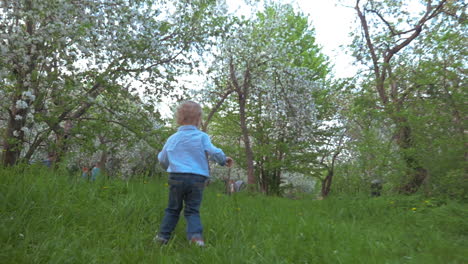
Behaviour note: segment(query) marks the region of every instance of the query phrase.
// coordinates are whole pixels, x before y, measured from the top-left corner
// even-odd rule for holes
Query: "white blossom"
[[[15,118],[15,120],[21,120],[24,118],[20,115],[16,115]]]
[[[21,130],[22,131],[26,134],[29,134],[30,131],[28,127],[22,127]]]
[[[26,91],[22,93],[23,97],[25,97],[29,99],[30,101],[34,101],[36,97],[35,97],[34,93],[33,95],[30,91]]]
[[[16,108],[19,109],[26,109],[28,108],[28,104],[24,101],[22,100],[18,100],[16,103]]]

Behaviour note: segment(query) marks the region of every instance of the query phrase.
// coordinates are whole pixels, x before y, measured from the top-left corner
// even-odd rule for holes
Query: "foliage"
[[[349,84],[350,98],[348,110],[344,115],[349,119],[351,144],[348,149],[353,158],[342,166],[353,175],[362,179],[375,177],[382,178],[395,190],[412,193],[424,184],[423,192],[430,193],[441,191],[448,171],[465,169],[466,155],[463,127],[461,101],[467,96],[461,87],[465,85],[462,77],[464,54],[464,48],[460,45],[466,38],[463,20],[464,10],[461,3],[454,1],[439,1],[414,4],[421,12],[406,7],[411,1],[355,1],[357,14],[361,22],[361,32],[354,32],[355,41],[351,48],[357,61],[369,67],[369,71],[365,70]],[[456,173],[458,182],[463,182],[466,177]]]
[[[210,72],[214,72],[214,90],[207,90],[213,94],[217,90],[232,91],[237,97],[231,96],[225,108],[219,110],[222,118],[239,117],[241,130],[230,130],[234,140],[242,138],[246,151],[246,163],[254,162],[256,178],[263,191],[278,194],[282,171],[301,171],[300,165],[307,155],[313,160],[313,154],[302,151],[312,140],[317,126],[315,106],[313,92],[320,88],[328,71],[326,58],[315,43],[314,32],[311,28],[306,17],[299,13],[295,13],[290,5],[272,5],[266,7],[264,12],[259,12],[253,20],[242,21],[231,29],[232,33],[220,44],[221,46]],[[249,161],[249,152],[248,148],[252,148],[253,161]],[[214,101],[219,100],[215,96]]]
[[[71,144],[80,141],[89,146],[105,134],[109,141],[109,133],[114,133],[112,140],[114,145],[130,145],[152,133],[148,130],[163,123],[153,105],[161,100],[163,96],[173,96],[179,75],[193,69],[198,62],[192,56],[206,46],[210,36],[218,34],[222,25],[221,10],[215,7],[215,1],[179,1],[171,3],[156,1],[64,1],[48,0],[42,1],[17,0],[1,2],[0,39],[0,90],[2,95],[0,121],[3,138],[3,165],[14,165],[20,161],[29,162],[34,155],[42,155],[46,152],[54,152],[58,163],[63,158]],[[145,96],[144,102],[134,95],[138,92]],[[129,138],[128,133],[139,131]],[[126,129],[115,129],[114,124]],[[131,139],[126,141],[118,138]]]

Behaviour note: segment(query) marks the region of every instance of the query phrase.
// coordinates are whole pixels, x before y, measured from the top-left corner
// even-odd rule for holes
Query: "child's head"
[[[178,106],[176,117],[177,115],[177,124],[182,125],[190,125],[199,126],[201,121],[202,111],[201,107],[199,104],[192,101],[186,101],[181,104]]]

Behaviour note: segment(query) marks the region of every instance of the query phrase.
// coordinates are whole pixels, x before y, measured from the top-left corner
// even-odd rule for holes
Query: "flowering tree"
[[[161,137],[165,134],[162,129],[162,122],[158,113],[153,110],[151,105],[142,103],[138,96],[126,94],[121,91],[107,90],[98,97],[94,106],[81,117],[70,132],[74,137],[67,138],[65,144],[57,145],[57,142],[52,142],[58,152],[66,154],[68,162],[81,167],[90,166],[98,161],[102,169],[106,169],[109,175],[117,175],[122,172],[127,178],[134,167],[142,167],[142,169],[149,169],[146,163],[146,157],[151,155],[153,164],[148,166],[154,166],[155,159],[154,152],[162,146]],[[145,156],[145,158],[135,158],[138,156]]]
[[[326,59],[320,52],[306,18],[300,14],[296,14],[290,5],[273,5],[268,7],[253,20],[240,22],[224,42],[212,68],[217,77],[215,81],[223,88],[223,99],[231,94],[236,95],[224,110],[231,111],[238,116],[244,149],[249,185],[258,182],[264,192],[278,193],[282,170],[293,168],[292,164],[296,154],[307,155],[298,151],[312,142],[316,125],[313,91],[320,88],[328,69]]]
[[[178,1],[172,4],[157,1],[99,0],[67,1],[47,0],[41,1],[25,0],[1,1],[0,14],[0,83],[2,99],[1,106],[1,131],[3,135],[2,163],[6,166],[14,165],[22,157],[27,160],[51,136],[55,137],[58,149],[65,149],[66,139],[70,137],[72,129],[99,100],[99,96],[110,90],[130,92],[142,91],[149,103],[160,100],[161,96],[170,94],[174,86],[176,77],[184,70],[191,69],[195,62],[188,59],[193,51],[203,47],[208,37],[216,28],[215,1]]]

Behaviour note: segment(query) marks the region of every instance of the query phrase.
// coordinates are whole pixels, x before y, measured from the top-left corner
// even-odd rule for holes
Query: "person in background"
[[[184,215],[187,221],[187,239],[192,243],[198,246],[205,246],[202,234],[203,230],[199,212],[204,188],[206,180],[210,177],[208,158],[216,162],[220,165],[230,167],[233,165],[233,159],[225,156],[222,150],[214,146],[211,142],[209,135],[199,130],[198,128],[201,122],[202,114],[201,106],[197,103],[190,101],[186,101],[179,106],[177,110],[177,124],[180,125],[177,132],[169,137],[162,150],[158,155],[158,159],[163,168],[169,172],[169,195],[168,204],[158,233],[153,241],[163,244],[167,244],[178,222],[180,213],[184,206]]]
[[[235,192],[235,184],[234,180],[230,180],[229,183],[229,193],[231,194]]]
[[[83,167],[82,172],[82,179],[89,180],[90,176],[89,168],[87,167]]]
[[[96,180],[99,175],[100,177],[101,171],[101,166],[100,162],[97,162],[93,168],[92,168],[91,172],[91,176],[90,180],[93,181],[95,181]]]
[[[371,196],[373,197],[377,197],[381,196],[381,193],[383,186],[382,187],[383,183],[382,180],[378,179],[373,179],[371,183]]]
[[[55,154],[52,152],[48,153],[48,154],[47,158],[42,161],[42,164],[49,168],[51,168],[55,160]]]
[[[244,182],[241,180],[239,180],[234,183],[235,187],[235,191],[238,192],[245,186]]]

